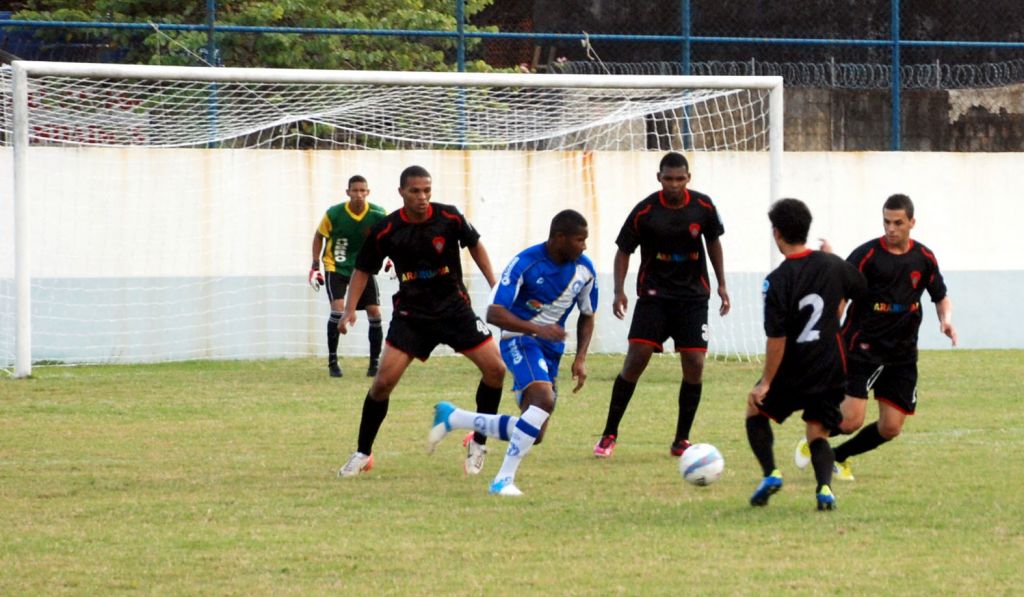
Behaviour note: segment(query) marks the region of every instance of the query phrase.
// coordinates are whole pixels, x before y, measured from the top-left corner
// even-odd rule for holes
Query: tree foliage
[[[212,62],[206,55],[207,33],[202,31],[172,31],[159,29],[162,24],[205,24],[207,17],[204,0],[185,2],[169,0],[29,0],[14,14],[17,19],[74,21],[153,23],[154,28],[146,31],[99,29],[46,29],[39,32],[51,42],[75,43],[104,41],[120,54],[119,62],[142,64],[197,65]],[[435,37],[220,32],[216,34],[217,62],[225,66],[375,70],[411,70],[434,71],[451,70],[455,61],[456,39]],[[218,0],[216,8],[216,24],[269,27],[446,31],[457,31],[454,1],[447,0]],[[465,0],[466,21],[490,4],[495,0]],[[467,70],[488,70],[487,65],[479,61],[467,61]],[[466,25],[467,31],[488,29]]]

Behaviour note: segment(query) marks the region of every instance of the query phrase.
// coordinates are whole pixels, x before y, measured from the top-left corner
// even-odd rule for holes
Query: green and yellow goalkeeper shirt
[[[323,260],[324,270],[338,273],[346,277],[351,277],[356,258],[365,241],[371,227],[386,218],[387,213],[383,207],[367,202],[365,210],[360,214],[353,213],[349,208],[350,202],[344,202],[328,208],[318,228],[318,233],[326,238]]]

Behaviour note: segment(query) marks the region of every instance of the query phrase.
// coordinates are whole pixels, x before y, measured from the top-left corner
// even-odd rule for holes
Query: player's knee
[[[858,415],[854,414],[854,415],[845,416],[839,426],[841,433],[846,434],[852,433],[859,429],[863,424],[864,417],[863,414]]]
[[[634,359],[627,359],[622,368],[620,375],[627,381],[631,383],[636,383],[645,370],[648,363],[648,360]]]
[[[369,392],[372,399],[379,401],[384,401],[388,400],[391,394],[398,383],[398,379],[393,379],[385,375],[383,371],[377,374],[373,381]]]
[[[878,428],[879,433],[884,439],[889,440],[894,439],[901,434],[902,426],[899,422],[893,422],[879,421]]]
[[[685,352],[681,353],[681,361],[684,378],[685,381],[692,384],[701,384],[705,360],[705,354],[701,352],[692,351],[694,352]]]
[[[506,370],[503,362],[499,360],[495,363],[488,364],[481,368],[482,378],[483,383],[491,387],[503,387]]]

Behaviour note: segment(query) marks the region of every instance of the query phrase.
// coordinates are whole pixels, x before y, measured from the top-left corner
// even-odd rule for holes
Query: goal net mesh
[[[202,359],[305,357],[326,354],[327,299],[306,285],[313,234],[326,208],[344,200],[347,178],[358,173],[369,179],[370,200],[390,211],[399,208],[398,175],[408,165],[424,165],[433,175],[434,201],[456,205],[479,230],[497,273],[519,250],[546,239],[549,220],[560,209],[575,208],[590,220],[589,253],[598,268],[602,297],[592,352],[625,352],[628,324],[610,316],[615,235],[634,203],[659,188],[655,175],[661,155],[669,149],[686,153],[695,174],[691,187],[712,195],[723,217],[726,270],[734,311],[720,318],[712,277],[710,353],[748,358],[762,351],[759,283],[770,263],[764,213],[768,203],[768,90],[605,87],[457,86],[391,84],[248,82],[29,76],[26,163],[32,359],[35,364],[110,363]],[[15,359],[15,262],[12,224],[0,236],[0,366],[10,368]],[[483,315],[490,290],[467,254],[463,259],[475,310]],[[4,150],[12,152],[12,74],[9,67],[2,69]],[[342,357],[368,353],[365,316],[339,346]],[[378,275],[386,323],[397,281]],[[14,222],[13,198],[4,193],[1,221]],[[632,300],[638,253],[631,259],[627,290]]]

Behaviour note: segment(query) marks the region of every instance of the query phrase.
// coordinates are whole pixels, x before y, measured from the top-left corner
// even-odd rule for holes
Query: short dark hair
[[[361,175],[354,175],[349,178],[348,183],[349,188],[355,183],[362,183],[367,184],[367,179]]]
[[[403,170],[400,176],[400,188],[404,188],[406,185],[409,178],[420,177],[431,178],[430,173],[423,167],[416,165],[412,165]]]
[[[551,221],[549,236],[551,238],[560,233],[568,236],[579,232],[588,227],[587,221],[583,215],[576,211],[571,209],[566,209],[556,214]]]
[[[785,198],[777,201],[772,205],[768,213],[772,226],[779,231],[780,235],[788,244],[805,244],[812,219],[811,211],[802,201],[792,198]]]
[[[904,210],[909,219],[914,219],[914,205],[911,199],[906,194],[892,194],[884,203],[883,209],[888,210]]]
[[[663,171],[666,168],[686,167],[688,171],[688,161],[683,155],[677,152],[668,152],[661,160],[659,166],[659,171]]]

